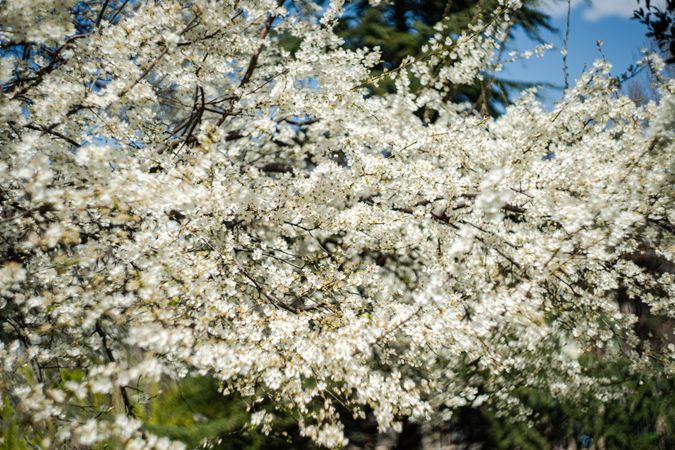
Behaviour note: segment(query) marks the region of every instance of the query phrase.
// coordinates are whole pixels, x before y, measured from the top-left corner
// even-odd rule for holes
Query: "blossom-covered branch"
[[[3,320],[0,383],[3,397],[22,418],[27,435],[44,447],[89,446],[112,439],[130,448],[181,448],[182,444],[143,431],[138,391],[127,388],[199,373],[213,376],[226,392],[237,392],[255,404],[268,398],[276,408],[296,411],[301,432],[323,446],[344,446],[344,411],[359,417],[370,407],[381,430],[399,429],[403,420],[447,419],[458,406],[485,404],[520,417],[529,414],[516,395],[519,388],[535,387],[565,398],[620,396],[620,380],[597,379],[582,370],[579,354],[594,353],[607,360],[628,360],[632,371],[675,372],[673,343],[645,340],[635,332],[636,316],[620,306],[619,290],[666,321],[675,318],[673,271],[653,271],[635,256],[646,250],[673,265],[672,201],[675,101],[673,80],[660,79],[661,101],[638,106],[621,94],[606,62],[597,62],[549,113],[528,92],[496,120],[445,101],[443,86],[476,79],[498,51],[519,1],[503,0],[492,16],[459,36],[445,36],[442,26],[428,47],[428,57],[410,58],[386,76],[395,77],[396,92],[379,98],[366,90],[379,54],[366,50],[347,51],[333,30],[343,2],[318,11],[315,2],[278,3],[274,0],[127,2],[100,2],[83,17],[96,25],[76,33],[72,12],[77,2],[9,2],[0,13],[0,39],[4,46],[24,42],[36,50],[32,59],[1,57],[0,136],[0,314]],[[279,37],[296,37],[300,46],[291,53]],[[255,423],[268,423],[272,410],[254,415]],[[662,64],[656,55],[643,60],[657,70]],[[420,119],[420,110],[434,110],[434,120]],[[423,87],[411,92],[413,78]]]

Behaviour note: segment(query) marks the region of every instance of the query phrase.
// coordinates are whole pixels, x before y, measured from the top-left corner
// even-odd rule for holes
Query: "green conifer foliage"
[[[351,3],[341,22],[341,34],[350,48],[370,47],[380,47],[382,54],[382,62],[377,69],[379,74],[385,70],[391,70],[398,66],[406,55],[420,55],[422,46],[437,32],[433,28],[439,21],[445,21],[451,34],[458,34],[495,7],[497,0],[397,0],[372,7],[366,0],[358,0]],[[448,102],[470,102],[479,109],[494,115],[509,102],[510,92],[524,89],[532,84],[488,76],[482,84],[452,86]],[[510,34],[511,38],[516,28],[522,29],[531,38],[541,41],[540,31],[545,30],[554,31],[547,15],[536,9],[536,0],[527,0],[524,7],[516,14],[515,25]],[[394,91],[393,82],[386,79],[372,91],[377,94]]]

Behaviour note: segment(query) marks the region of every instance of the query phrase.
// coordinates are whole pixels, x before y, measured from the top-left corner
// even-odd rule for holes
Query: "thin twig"
[[[563,45],[562,56],[563,68],[564,82],[564,86],[565,92],[569,87],[569,83],[568,79],[569,75],[569,71],[567,61],[568,47],[570,28],[571,6],[571,0],[567,0],[567,5],[566,26],[565,35]]]
[[[105,0],[103,5],[98,15],[95,23],[95,27],[99,27],[102,21],[105,12],[108,6],[109,2],[109,0]]]
[[[114,22],[118,16],[126,6],[129,1],[130,0],[125,0],[122,4],[117,10],[111,18],[110,21],[111,23],[115,23]]]
[[[101,325],[100,321],[96,321],[95,330],[97,334],[101,337],[103,349],[109,361],[114,363],[115,361],[114,355],[108,345],[107,335],[105,333]],[[133,418],[137,418],[135,413],[132,405],[124,386],[119,386],[120,391],[127,415]]]
[[[81,147],[81,144],[69,137],[59,132],[53,130],[53,129],[31,124],[28,124],[24,127],[34,130],[39,131],[45,134],[48,134],[66,141],[67,142],[76,147]]]
[[[257,66],[259,57],[265,45],[263,41],[249,60],[246,71],[239,84],[239,88],[244,87],[250,81]],[[277,15],[273,14],[268,17],[262,30],[259,36],[259,39],[264,40],[268,35],[272,27],[274,21],[277,17]],[[207,135],[209,135],[223,124],[226,119],[232,112],[231,107],[224,111]],[[277,7],[281,7],[285,0],[277,0]],[[239,99],[239,97],[235,97],[235,101]]]

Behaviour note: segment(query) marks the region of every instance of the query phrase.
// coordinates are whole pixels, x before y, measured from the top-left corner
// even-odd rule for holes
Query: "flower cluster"
[[[424,58],[407,60],[396,75],[396,92],[382,97],[367,95],[377,52],[345,50],[333,30],[342,2],[318,11],[314,2],[294,2],[292,8],[274,0],[126,2],[97,2],[88,33],[73,34],[73,20],[65,4],[33,0],[2,5],[0,40],[27,41],[26,45],[54,47],[52,59],[33,63],[2,57],[0,108],[0,368],[0,392],[24,422],[26,433],[45,447],[88,446],[111,440],[129,448],[181,449],[181,444],[148,434],[139,420],[143,386],[162,379],[205,373],[256,404],[267,398],[278,408],[296,410],[301,432],[329,448],[346,444],[342,426],[345,410],[357,417],[372,409],[381,430],[398,429],[402,420],[446,419],[460,406],[485,404],[516,415],[527,415],[515,392],[530,386],[569,398],[593,395],[604,400],[620,393],[618,380],[592,378],[582,370],[579,354],[594,353],[609,360],[628,360],[635,370],[659,370],[675,375],[674,347],[644,340],[634,332],[637,319],[621,302],[642,302],[664,320],[675,318],[673,270],[657,270],[638,256],[648,253],[667,267],[673,260],[672,188],[675,141],[675,81],[661,80],[661,101],[639,106],[621,94],[606,62],[597,62],[549,113],[528,93],[496,120],[443,101],[444,85],[476,79],[490,62],[520,1],[504,1],[494,15],[460,36],[434,38]],[[251,421],[268,429],[275,411],[257,411]],[[420,120],[419,110],[434,109],[434,120]],[[284,45],[288,37],[300,43],[292,51]],[[422,87],[413,92],[409,85],[415,76]]]

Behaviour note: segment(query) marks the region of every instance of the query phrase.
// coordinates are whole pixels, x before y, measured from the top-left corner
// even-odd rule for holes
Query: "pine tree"
[[[471,24],[484,17],[496,6],[498,0],[397,0],[376,6],[371,6],[367,0],[356,0],[351,4],[342,20],[341,27],[341,34],[349,48],[372,47],[380,46],[382,54],[382,63],[376,68],[380,73],[385,70],[391,70],[398,66],[406,55],[419,55],[424,44],[436,33],[433,26],[442,21],[446,21],[448,30],[451,35],[459,34]],[[490,76],[481,83],[453,86],[447,99],[451,102],[469,102],[482,111],[495,115],[510,102],[510,93],[532,85],[531,84]],[[536,0],[525,0],[525,5],[517,14],[508,38],[513,38],[515,29],[521,29],[532,39],[542,41],[541,30],[554,31],[549,18],[546,14],[536,9]],[[373,91],[379,94],[393,91],[393,82],[385,81]]]

